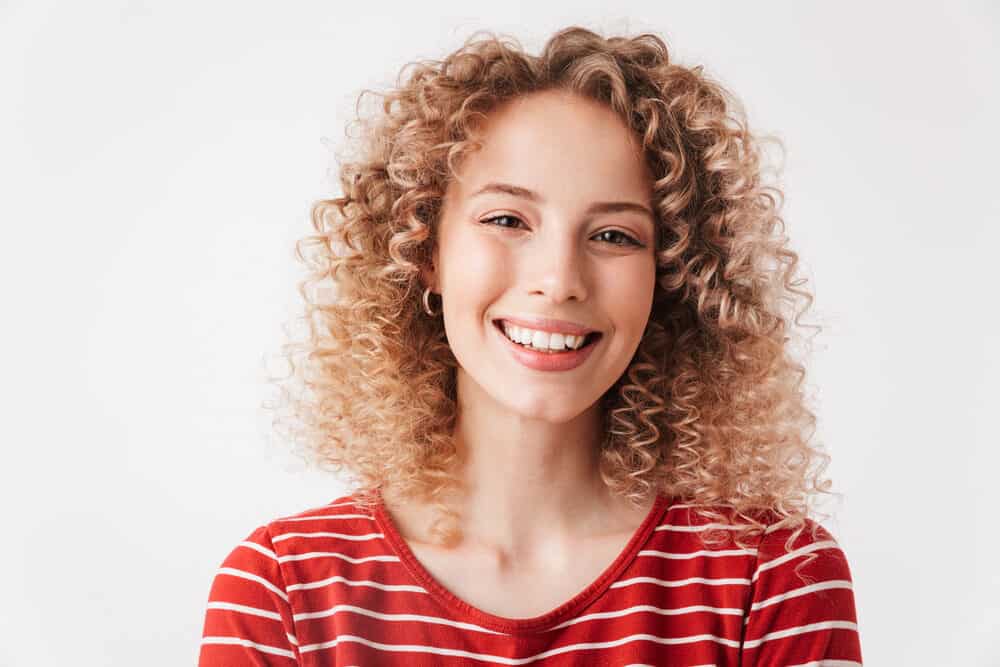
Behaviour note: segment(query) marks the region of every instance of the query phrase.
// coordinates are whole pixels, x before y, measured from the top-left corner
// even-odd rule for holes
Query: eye
[[[625,247],[626,246],[643,247],[642,243],[630,235],[620,230],[612,229],[600,231],[596,236],[612,235],[612,238],[619,238],[623,241],[608,241],[612,245]],[[524,224],[521,220],[515,216],[505,214],[501,214],[481,220],[481,224],[485,224],[505,228],[512,229],[516,227],[505,224],[499,224],[494,221],[506,220],[511,221],[515,224]]]
[[[505,214],[501,214],[487,218],[480,222],[487,224],[492,224],[493,221],[506,219],[515,221],[519,222],[523,222],[517,217]],[[493,225],[495,226],[508,227],[505,225]]]
[[[611,229],[599,232],[597,236],[605,235],[606,234],[617,235],[624,240],[624,242],[618,243],[612,242],[613,245],[619,245],[624,246],[631,245],[637,247],[642,247],[641,243],[633,237],[619,230]]]

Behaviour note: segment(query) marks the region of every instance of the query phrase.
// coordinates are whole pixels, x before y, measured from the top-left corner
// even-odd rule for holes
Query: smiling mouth
[[[509,342],[535,352],[546,354],[560,354],[565,353],[578,352],[592,345],[601,338],[603,334],[597,331],[591,332],[584,336],[583,344],[574,349],[566,348],[559,350],[545,350],[533,347],[533,346],[518,342],[508,337],[504,330],[500,320],[493,320],[492,324]]]

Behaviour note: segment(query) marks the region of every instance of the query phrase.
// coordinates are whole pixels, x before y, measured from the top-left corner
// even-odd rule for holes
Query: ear
[[[433,293],[437,290],[437,279],[436,272],[433,267],[425,266],[420,269],[420,281],[422,286],[422,290],[429,287]]]
[[[437,267],[439,266],[439,247],[437,241],[432,236],[430,249],[427,255],[427,262],[421,266],[420,273],[420,279],[422,284],[421,291],[425,288],[430,288],[432,292],[440,293]]]

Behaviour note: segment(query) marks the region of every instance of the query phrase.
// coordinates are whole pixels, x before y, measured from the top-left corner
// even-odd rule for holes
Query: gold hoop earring
[[[429,316],[434,317],[439,314],[432,311],[429,304],[430,287],[424,289],[422,300],[423,298],[423,304],[424,310]]]

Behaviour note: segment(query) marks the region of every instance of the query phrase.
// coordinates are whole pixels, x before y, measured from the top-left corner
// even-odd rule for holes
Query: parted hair
[[[382,99],[369,116],[358,114],[352,124],[360,129],[349,158],[338,158],[341,195],[313,203],[310,233],[297,241],[294,252],[308,272],[300,284],[307,335],[280,348],[291,370],[277,380],[281,390],[273,425],[294,443],[297,453],[327,470],[348,474],[360,504],[371,506],[376,492],[426,503],[437,511],[430,533],[444,546],[457,541],[459,508],[446,500],[457,488],[455,359],[445,337],[443,321],[423,311],[421,269],[429,265],[445,190],[465,155],[477,148],[477,132],[490,112],[515,97],[548,90],[569,91],[608,106],[633,130],[654,178],[652,200],[657,219],[656,284],[648,325],[628,368],[600,400],[604,422],[600,473],[609,490],[637,504],[660,491],[727,529],[702,533],[706,544],[732,540],[742,547],[758,542],[766,526],[794,528],[789,544],[809,525],[817,493],[831,493],[822,473],[831,458],[811,441],[817,422],[804,387],[805,369],[792,350],[799,336],[800,317],[814,300],[797,275],[798,255],[787,246],[780,188],[767,182],[765,138],[751,133],[742,104],[699,66],[680,65],[662,38],[654,34],[607,37],[577,25],[552,34],[536,57],[512,37],[481,30],[444,59],[408,62],[388,92],[362,91]]]

